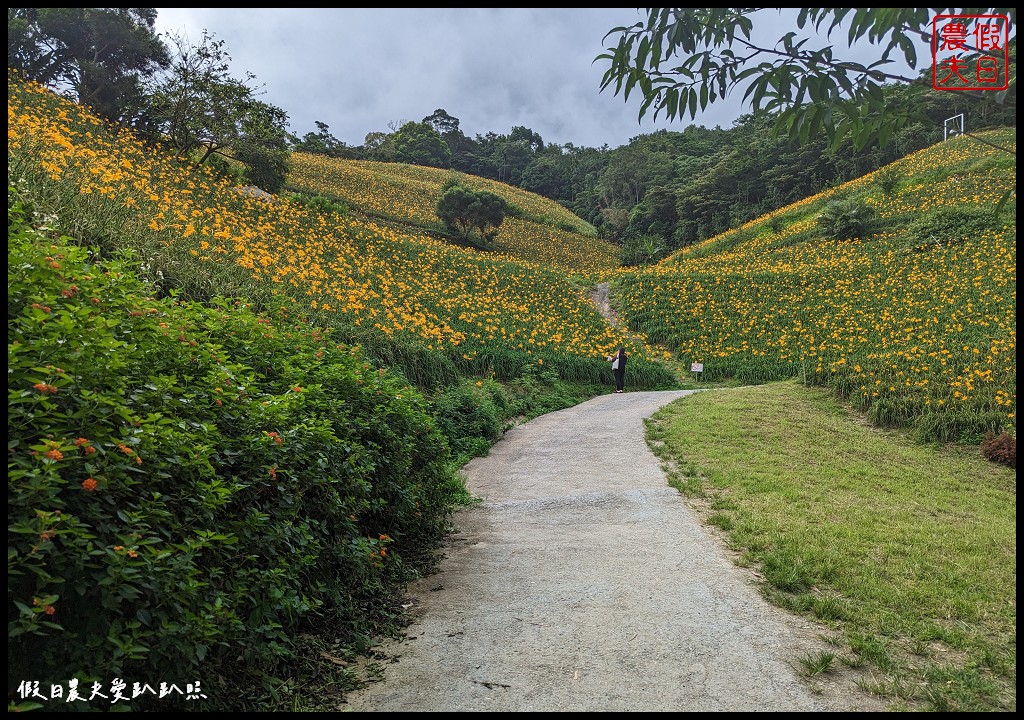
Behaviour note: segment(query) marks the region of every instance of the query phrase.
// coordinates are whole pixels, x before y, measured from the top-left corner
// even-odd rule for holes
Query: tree
[[[542,195],[562,203],[567,203],[572,201],[570,182],[573,159],[569,156],[552,150],[552,148],[558,150],[557,146],[549,145],[546,152],[537,156],[527,167],[523,173],[520,185],[523,189]]]
[[[315,121],[318,132],[309,132],[304,135],[301,140],[295,138],[292,143],[293,149],[297,151],[334,157],[341,155],[346,145],[330,133],[328,125],[320,120]]]
[[[369,159],[374,161],[389,162],[394,161],[394,141],[395,133],[387,133],[380,131],[370,131],[364,138],[363,149]]]
[[[288,116],[280,108],[254,100],[246,108],[241,120],[237,137],[232,149],[232,157],[246,166],[246,178],[249,183],[257,186],[268,192],[277,193],[283,188],[289,168],[289,151],[286,140],[287,133],[281,131],[287,126]]]
[[[399,128],[394,137],[394,156],[396,161],[413,164],[444,168],[449,166],[451,158],[451,151],[447,144],[438,131],[427,122],[407,122]]]
[[[958,9],[896,8],[801,8],[797,17],[798,29],[826,29],[828,34],[847,26],[849,42],[865,40],[880,47],[878,59],[867,64],[838,57],[831,44],[815,49],[793,32],[786,32],[773,47],[763,47],[751,42],[753,8],[650,8],[645,22],[612,29],[605,37],[618,36],[618,42],[594,60],[609,63],[601,82],[601,91],[611,87],[627,101],[635,89],[644,97],[638,114],[642,118],[653,106],[655,118],[661,113],[668,119],[696,117],[696,111],[724,98],[732,89],[746,86],[744,101],[749,100],[755,114],[776,114],[775,133],[803,143],[822,134],[836,146],[847,136],[857,151],[875,143],[884,148],[898,129],[918,118],[913,105],[893,106],[887,104],[883,87],[887,83],[907,83],[924,92],[929,86],[923,80],[886,71],[892,53],[899,52],[912,69],[918,64],[914,38],[929,41],[933,14],[956,14]],[[1015,26],[1015,8],[971,9],[972,13],[1006,15]],[[998,93],[980,92],[987,97]]]
[[[442,188],[442,194],[436,206],[437,215],[449,229],[460,234],[463,239],[483,247],[489,247],[503,222],[508,210],[506,201],[496,194],[485,190],[475,190],[455,180],[449,180]],[[471,234],[474,230],[478,232],[480,239],[474,239]]]
[[[534,154],[538,153],[544,149],[544,143],[540,134],[533,130],[524,126],[513,126],[508,138],[510,142],[519,142],[525,144]]]
[[[148,96],[145,85],[156,73],[169,66],[171,59],[167,47],[155,32],[156,8],[9,8],[9,67],[19,70],[24,77],[66,94],[106,119],[132,125],[145,116]]]
[[[257,99],[257,89],[249,85],[256,78],[248,72],[244,81],[234,78],[228,73],[230,57],[224,47],[224,41],[216,39],[211,33],[205,31],[199,45],[193,45],[185,37],[172,37],[178,53],[170,70],[158,85],[154,97],[155,112],[162,122],[166,137],[179,155],[190,156],[197,151],[202,152],[198,161],[202,164],[215,153],[226,154],[230,149],[241,150],[253,158],[257,155],[256,148],[262,148],[264,153],[287,152],[288,115],[281,109]]]
[[[438,108],[434,113],[424,118],[422,122],[426,123],[432,127],[443,137],[449,134],[459,132],[460,130],[460,121],[457,117],[452,116],[443,109]]]

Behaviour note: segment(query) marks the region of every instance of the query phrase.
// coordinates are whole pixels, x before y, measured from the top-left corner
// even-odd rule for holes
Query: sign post
[[[698,374],[703,373],[703,363],[695,362],[691,364],[691,370],[694,374],[694,381],[696,384]]]

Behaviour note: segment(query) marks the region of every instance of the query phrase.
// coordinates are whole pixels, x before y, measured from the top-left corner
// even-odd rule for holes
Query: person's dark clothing
[[[615,379],[616,388],[616,392],[624,392],[624,379],[627,355],[623,348],[619,348],[617,355],[618,362],[618,366],[613,370]]]

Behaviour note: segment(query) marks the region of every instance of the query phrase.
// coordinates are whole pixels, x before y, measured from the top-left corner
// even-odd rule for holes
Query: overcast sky
[[[242,80],[248,70],[265,92],[259,98],[286,111],[292,132],[299,136],[316,131],[315,120],[328,124],[332,135],[349,145],[362,145],[367,132],[386,131],[406,121],[420,121],[440,107],[461,121],[460,128],[469,138],[492,131],[505,135],[520,124],[538,132],[546,143],[618,147],[638,135],[658,129],[681,130],[688,124],[727,128],[749,108],[738,104],[742,94],[710,106],[694,120],[655,123],[648,117],[638,123],[639,100],[636,94],[627,102],[609,90],[600,93],[600,81],[607,64],[592,62],[605,49],[604,36],[613,27],[635,23],[643,17],[638,9],[496,8],[371,8],[296,9],[158,8],[157,32],[185,34],[197,46],[205,29],[223,42],[232,59],[232,76]],[[783,17],[771,8],[754,30],[773,40],[796,28],[793,16]],[[930,63],[926,48],[919,55]]]

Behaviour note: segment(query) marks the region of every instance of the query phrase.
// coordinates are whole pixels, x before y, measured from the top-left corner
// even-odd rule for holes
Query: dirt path
[[[738,568],[667,481],[643,437],[643,419],[665,404],[693,391],[665,391],[605,395],[514,428],[485,456],[464,467],[467,485],[483,503],[459,512],[440,572],[413,584],[408,591],[413,619],[405,640],[381,646],[380,680],[350,694],[341,709],[351,711],[780,711],[883,710],[846,681],[808,682],[798,675],[799,658],[826,647],[811,628],[766,603],[754,586],[751,572]]]
[[[610,305],[609,300],[609,286],[606,282],[595,285],[591,292],[591,300],[602,315],[610,322],[613,327],[619,328],[619,321],[617,315]]]

